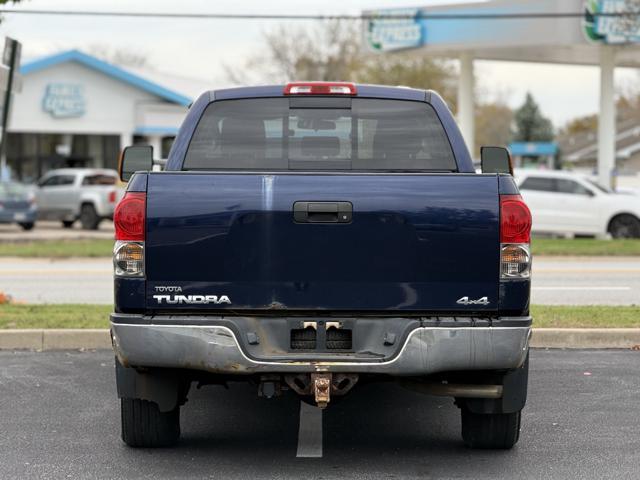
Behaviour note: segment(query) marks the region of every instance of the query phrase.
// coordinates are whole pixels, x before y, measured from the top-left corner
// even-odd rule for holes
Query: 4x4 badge
[[[489,305],[490,301],[489,303],[488,297],[483,297],[476,300],[470,300],[468,296],[466,296],[459,299],[458,299],[456,303],[462,305],[485,305],[483,306]]]

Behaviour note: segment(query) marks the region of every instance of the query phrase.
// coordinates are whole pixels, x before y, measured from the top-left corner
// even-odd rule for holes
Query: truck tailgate
[[[322,310],[390,313],[394,311],[417,312],[497,311],[499,283],[499,198],[497,176],[469,174],[296,174],[163,172],[149,175],[147,198],[146,267],[147,308],[152,310],[205,309],[291,311]],[[327,202],[352,206],[352,218],[346,223],[297,223],[294,219],[295,202]],[[487,300],[478,304],[457,304],[462,297]],[[212,300],[228,297],[229,303]]]

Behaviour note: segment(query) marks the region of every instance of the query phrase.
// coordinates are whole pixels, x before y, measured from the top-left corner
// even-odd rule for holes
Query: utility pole
[[[6,148],[6,140],[11,106],[12,94],[14,83],[15,71],[20,66],[21,44],[14,39],[7,37],[6,40],[2,59],[2,63],[9,68],[8,77],[2,109],[2,132],[0,138],[0,180],[5,180],[8,176],[7,165],[5,152]]]

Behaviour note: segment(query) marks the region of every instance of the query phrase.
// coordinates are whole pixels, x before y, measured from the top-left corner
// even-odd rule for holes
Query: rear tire
[[[640,238],[640,220],[631,214],[621,214],[614,217],[610,222],[608,230],[612,237],[617,239],[630,238]]]
[[[63,223],[62,224],[63,228],[68,229],[72,228],[74,223],[73,219],[72,221],[65,220],[61,222]]]
[[[180,434],[180,421],[179,414],[180,409],[178,405],[174,410],[167,412],[160,412],[157,403],[139,399],[121,398],[121,417],[122,439],[128,446],[147,448],[164,447],[173,445],[178,441]]]
[[[23,223],[19,223],[19,226],[25,231],[29,231],[33,229],[35,225],[35,222],[27,222]]]
[[[462,426],[462,435],[465,445],[470,448],[477,449],[510,449],[518,442],[521,422],[521,412],[497,414],[479,414],[473,413],[463,407],[461,410]]]
[[[92,204],[83,204],[81,208],[80,216],[80,220],[83,230],[96,230],[101,220]]]

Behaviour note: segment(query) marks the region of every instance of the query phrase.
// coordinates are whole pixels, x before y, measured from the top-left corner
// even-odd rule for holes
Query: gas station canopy
[[[640,0],[494,0],[480,3],[461,3],[420,8],[407,8],[366,11],[365,15],[373,17],[367,22],[364,32],[365,42],[372,51],[380,53],[411,49],[417,49],[427,55],[460,59],[460,79],[458,93],[458,120],[464,136],[471,149],[474,145],[473,92],[473,59],[501,61],[536,62],[567,64],[598,65],[601,70],[598,166],[600,181],[609,186],[615,166],[615,104],[613,78],[615,66],[640,67]]]

